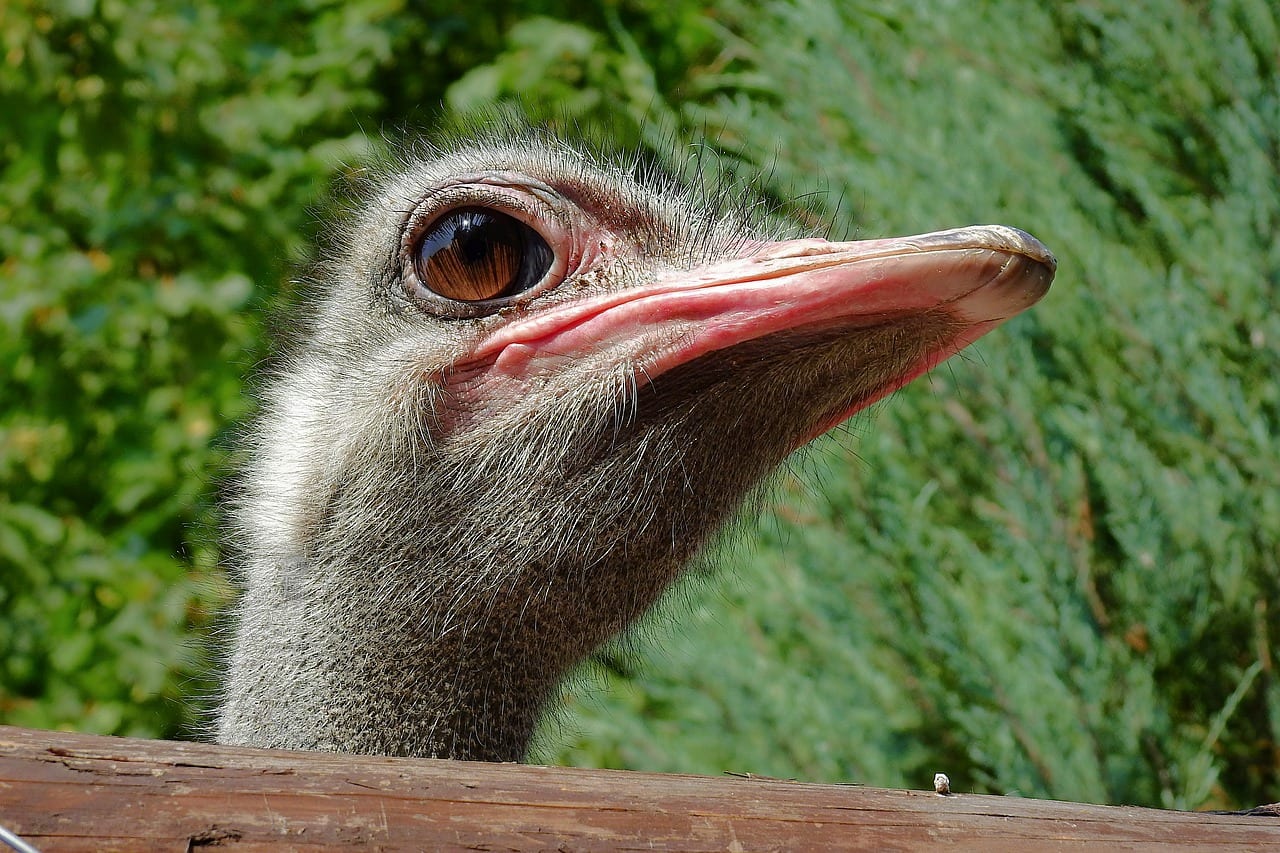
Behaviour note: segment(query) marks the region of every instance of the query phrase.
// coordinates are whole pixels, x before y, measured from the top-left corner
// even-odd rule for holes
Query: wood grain
[[[1280,818],[1262,816],[1216,815],[987,796],[813,784],[730,776],[708,777],[243,749],[202,744],[126,739],[0,727],[0,823],[42,851],[160,850],[183,851],[220,847],[282,851],[357,848],[376,850],[661,850],[702,851],[915,849],[958,846],[994,850],[1128,849],[1280,849]]]

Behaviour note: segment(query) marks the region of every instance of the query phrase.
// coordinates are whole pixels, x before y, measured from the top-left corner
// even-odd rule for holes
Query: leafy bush
[[[5,61],[0,67],[0,110],[9,117],[1,138],[4,175],[0,247],[4,262],[1,353],[9,378],[0,390],[0,560],[0,601],[7,616],[0,627],[0,713],[9,722],[107,732],[172,735],[188,718],[182,694],[202,692],[206,663],[184,634],[204,625],[227,598],[215,544],[195,526],[210,529],[209,504],[226,452],[225,433],[249,411],[240,384],[261,352],[259,314],[276,292],[288,259],[300,257],[308,239],[308,207],[322,191],[340,157],[358,155],[367,145],[349,116],[377,102],[366,83],[390,49],[373,4],[330,9],[298,29],[260,4],[212,5],[175,10],[164,4],[66,4],[60,11],[10,6],[0,12]],[[277,35],[278,43],[258,42],[259,31]]]

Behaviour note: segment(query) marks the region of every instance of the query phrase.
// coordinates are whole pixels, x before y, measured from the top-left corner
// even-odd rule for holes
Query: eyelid
[[[402,232],[399,264],[406,294],[411,301],[435,315],[460,318],[473,318],[493,313],[506,306],[526,302],[558,286],[580,266],[581,254],[569,203],[548,186],[526,178],[515,185],[510,175],[506,182],[487,174],[437,188],[424,197],[407,215]],[[414,256],[423,238],[435,224],[455,210],[469,207],[487,208],[508,215],[535,231],[554,253],[551,266],[540,282],[519,293],[478,302],[462,302],[444,297],[431,291],[418,277]]]

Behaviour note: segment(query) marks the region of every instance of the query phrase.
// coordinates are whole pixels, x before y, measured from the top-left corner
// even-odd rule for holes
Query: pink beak
[[[1037,302],[1046,293],[1056,270],[1055,258],[1039,241],[1024,232],[1004,226],[973,226],[910,237],[850,242],[807,239],[754,245],[732,259],[663,276],[651,283],[576,302],[502,326],[480,344],[467,362],[478,367],[485,383],[525,385],[564,359],[592,358],[637,365],[641,384],[706,354],[784,331],[805,329],[853,332],[907,317],[942,311],[956,330],[953,335],[847,411],[815,431],[817,435],[937,365],[990,330]]]

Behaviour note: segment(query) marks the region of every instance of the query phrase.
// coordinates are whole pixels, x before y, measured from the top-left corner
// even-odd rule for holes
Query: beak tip
[[[1004,245],[996,247],[1027,258],[1047,268],[1050,281],[1057,268],[1057,260],[1053,253],[1040,241],[1029,233],[1017,228],[1006,226],[988,226],[987,230],[1002,237]]]

